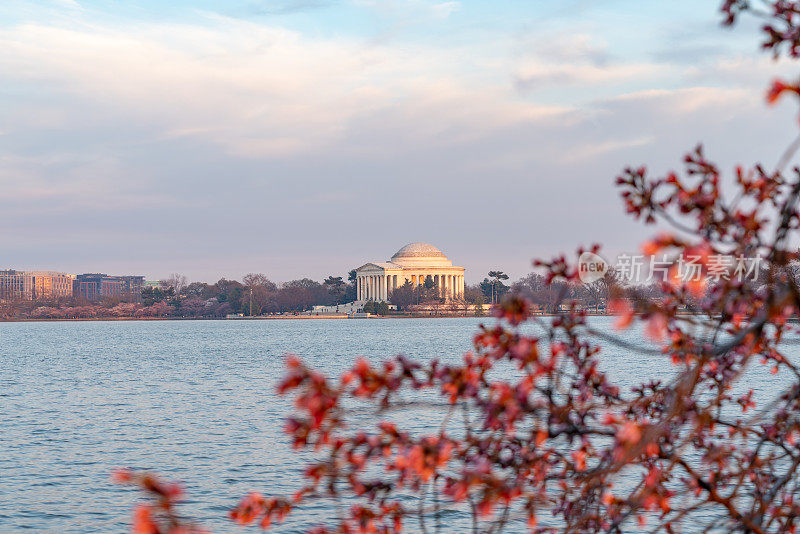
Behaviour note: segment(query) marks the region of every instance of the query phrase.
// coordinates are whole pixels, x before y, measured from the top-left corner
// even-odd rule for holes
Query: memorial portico
[[[401,248],[388,262],[368,263],[356,270],[357,296],[358,301],[387,301],[394,290],[408,282],[416,287],[424,284],[426,279],[430,277],[438,291],[440,297],[446,300],[462,299],[464,291],[464,268],[455,266],[438,248],[426,243],[412,243]]]

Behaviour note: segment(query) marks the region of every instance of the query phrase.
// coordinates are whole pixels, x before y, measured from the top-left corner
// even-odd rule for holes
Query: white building
[[[429,244],[420,242],[409,244],[400,249],[387,263],[368,263],[357,269],[357,300],[363,302],[369,300],[387,302],[392,291],[408,282],[415,286],[423,285],[426,279],[430,276],[441,297],[449,300],[463,298],[465,268],[455,266],[439,249]]]

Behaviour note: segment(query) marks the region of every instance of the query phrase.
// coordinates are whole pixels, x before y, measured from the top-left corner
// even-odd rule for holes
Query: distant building
[[[0,270],[0,299],[18,299],[24,297],[26,284],[25,283],[24,271],[8,270]]]
[[[127,275],[119,277],[125,282],[125,287],[124,291],[128,294],[132,296],[136,297],[137,300],[141,298],[141,294],[144,287],[144,277],[142,276]]]
[[[33,299],[52,298],[67,298],[73,296],[73,285],[74,275],[49,271],[28,271],[28,275],[32,277],[33,293]]]
[[[349,303],[337,305],[317,305],[312,307],[310,314],[313,315],[350,315],[358,312],[363,308],[364,302],[355,301]],[[388,309],[393,310],[397,310],[397,306],[389,303]]]
[[[32,271],[0,270],[0,299],[17,299],[34,300],[52,298],[65,298],[73,296],[73,285],[74,275],[51,271]]]
[[[144,287],[144,276],[110,276],[106,274],[98,273],[88,273],[76,276],[73,285],[73,292],[75,296],[89,300],[95,300],[114,297],[121,298],[133,298],[138,300]]]
[[[409,244],[400,249],[388,262],[368,263],[356,269],[357,283],[357,302],[374,301],[388,301],[392,292],[408,282],[414,286],[421,286],[430,277],[440,297],[446,300],[457,300],[463,298],[464,290],[464,268],[456,266],[437,248],[429,244],[419,242]]]

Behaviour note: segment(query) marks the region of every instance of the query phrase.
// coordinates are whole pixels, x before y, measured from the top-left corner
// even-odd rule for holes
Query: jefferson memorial
[[[391,292],[409,282],[416,287],[424,284],[427,277],[431,278],[441,297],[447,300],[459,299],[463,297],[465,268],[455,266],[439,249],[427,243],[418,242],[406,245],[394,254],[387,263],[368,263],[357,269],[357,301],[388,301]]]

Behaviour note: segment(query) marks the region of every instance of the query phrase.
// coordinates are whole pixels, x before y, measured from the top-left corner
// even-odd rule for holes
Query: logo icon
[[[590,284],[603,278],[608,270],[608,264],[603,258],[596,254],[591,252],[583,252],[580,256],[578,262],[578,273],[580,281],[586,284]]]

